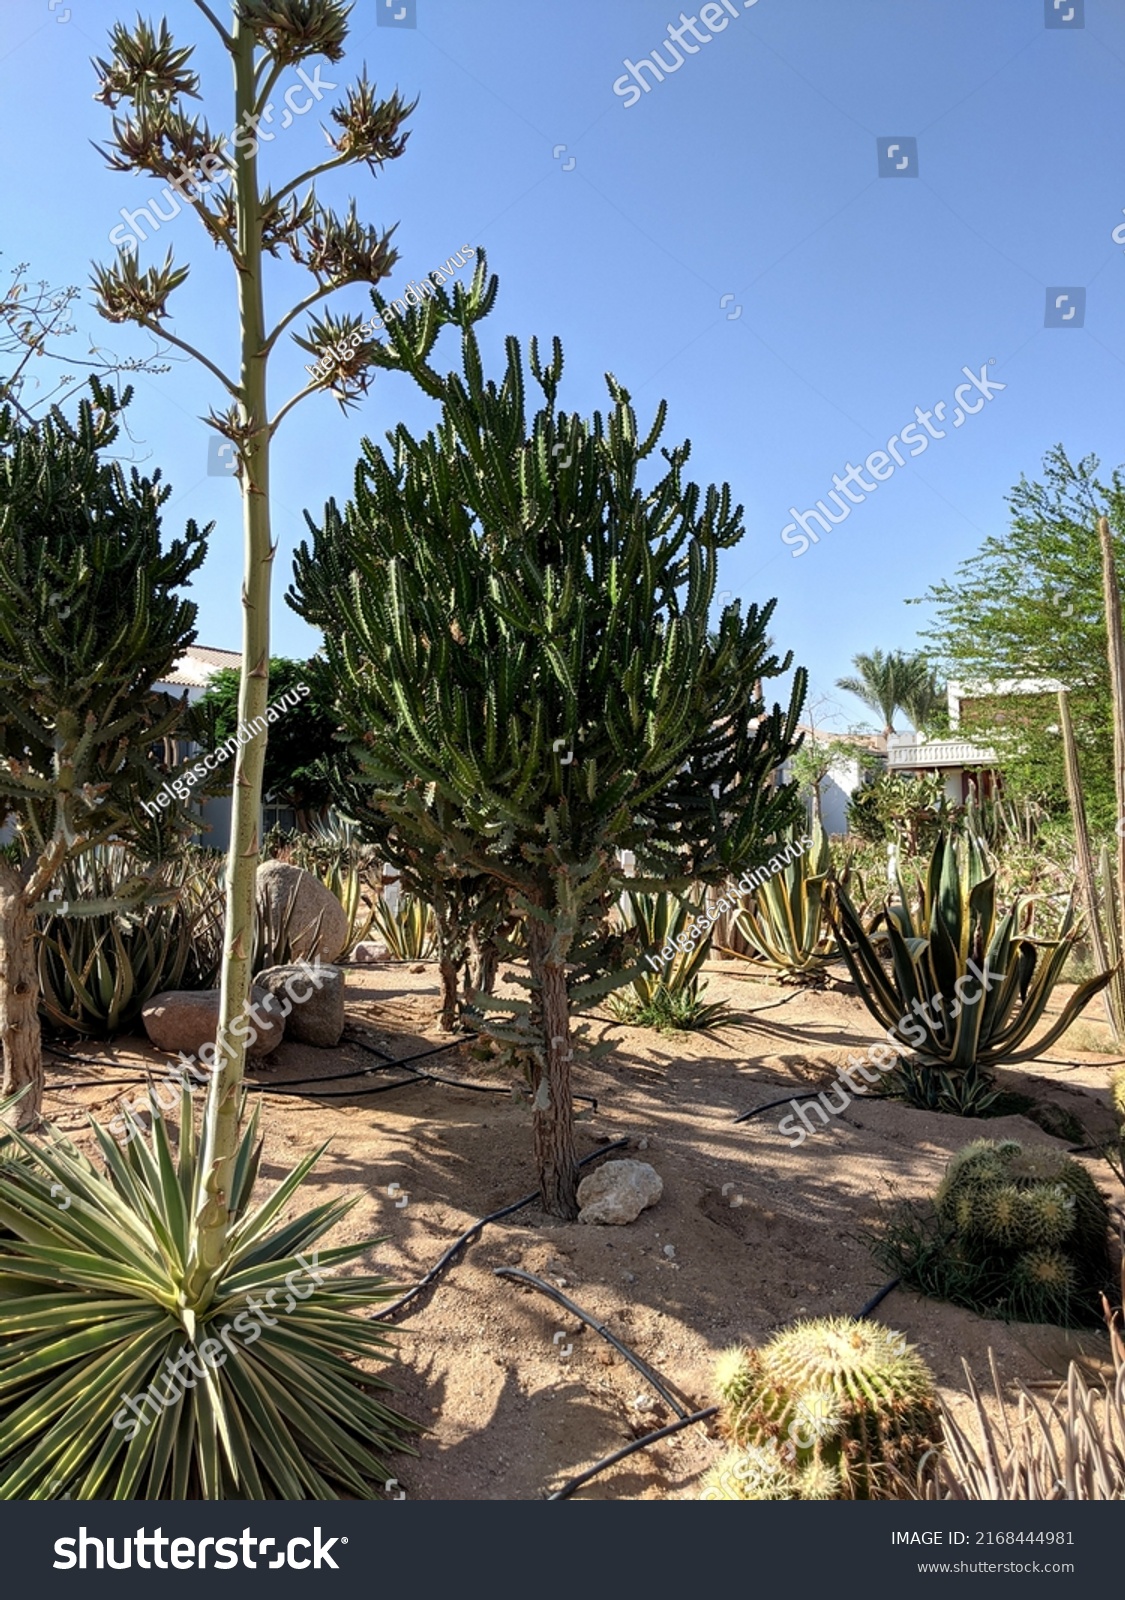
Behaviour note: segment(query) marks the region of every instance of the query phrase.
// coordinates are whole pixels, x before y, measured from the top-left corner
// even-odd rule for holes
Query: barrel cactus
[[[733,1446],[704,1480],[703,1499],[870,1499],[888,1496],[895,1472],[912,1476],[922,1458],[940,1439],[935,1383],[927,1366],[902,1336],[876,1323],[843,1318],[805,1320],[781,1332],[760,1349],[726,1351],[718,1361],[715,1379],[721,1405],[721,1423]]]
[[[953,1239],[944,1257],[950,1300],[966,1299],[993,1303],[992,1314],[1067,1325],[1099,1320],[1099,1300],[1109,1278],[1107,1207],[1087,1169],[1070,1157],[1047,1148],[1024,1148],[1016,1141],[979,1140],[953,1157],[935,1199],[936,1213]]]

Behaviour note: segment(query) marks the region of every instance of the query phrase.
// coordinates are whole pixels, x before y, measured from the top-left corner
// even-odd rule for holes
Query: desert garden
[[[414,106],[360,78],[338,100],[322,165],[262,179],[255,131],[271,91],[294,63],[342,58],[347,6],[242,0],[228,20],[196,8],[234,73],[233,144],[194,109],[206,85],[168,25],[116,26],[96,71],[114,168],[173,182],[231,265],[239,350],[229,364],[176,333],[170,302],[191,292],[171,256],[144,271],[126,250],[94,275],[101,317],[157,336],[225,390],[207,421],[237,462],[244,550],[242,659],[191,703],[168,684],[198,634],[192,586],[215,530],[177,522],[168,484],[121,462],[134,402],[126,365],[98,372],[73,404],[31,408],[26,364],[63,334],[69,300],[15,277],[3,303],[9,373],[0,392],[0,1108],[0,1499],[841,1499],[1125,1499],[1125,1358],[1121,1235],[1125,1152],[1125,646],[1119,585],[1125,489],[1059,452],[1013,491],[1010,529],[930,595],[937,617],[924,650],[859,655],[838,687],[883,718],[883,734],[821,737],[774,599],[720,601],[720,566],[747,530],[728,483],[698,483],[665,401],[643,408],[615,375],[592,413],[567,409],[562,342],[506,337],[498,360],[483,331],[504,309],[482,248],[399,303],[379,292],[398,261],[388,233],[316,199],[324,172],[398,161]],[[276,433],[315,394],[358,406],[377,376],[430,402],[430,422],[363,440],[275,588],[270,473]],[[953,678],[978,681],[972,736],[990,742],[989,774],[954,794],[940,772],[891,770],[896,717],[925,741],[943,733]],[[271,654],[271,607],[282,602],[323,639],[307,662]],[[270,363],[291,331],[310,381],[271,410]],[[824,826],[824,786],[848,762],[858,771],[842,831]],[[284,251],[305,283],[271,323],[264,310]],[[229,848],[210,844],[214,800],[229,801]],[[374,318],[321,304],[360,285]],[[284,805],[292,826],[266,827],[262,800]]]

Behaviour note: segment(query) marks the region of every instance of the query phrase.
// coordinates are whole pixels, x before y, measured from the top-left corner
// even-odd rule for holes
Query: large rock
[[[576,1195],[580,1206],[579,1222],[622,1225],[633,1222],[644,1209],[655,1204],[663,1194],[663,1182],[652,1165],[629,1159],[607,1161],[580,1182]]]
[[[269,991],[285,1009],[290,1006],[286,1024],[286,1036],[290,1041],[330,1049],[339,1043],[345,1024],[343,970],[336,966],[321,963],[315,970],[316,982],[309,975],[314,969],[299,965],[282,965],[262,970],[255,979],[256,984]],[[287,993],[286,986],[291,983],[293,989]]]
[[[217,989],[204,991],[168,991],[157,995],[143,1008],[142,1019],[147,1036],[155,1047],[173,1055],[182,1051],[196,1056],[204,1045],[215,1043],[219,1017],[220,993]],[[251,1016],[246,1034],[248,1054],[255,1056],[266,1056],[281,1044],[285,1029],[284,1012],[271,993],[256,984],[251,989],[251,1005],[258,1008]]]
[[[288,915],[287,928],[290,954],[294,960],[317,955],[325,962],[334,962],[345,948],[349,930],[348,916],[337,899],[312,873],[287,863],[269,861],[259,866],[257,878],[258,897],[268,908],[271,920],[280,928]]]

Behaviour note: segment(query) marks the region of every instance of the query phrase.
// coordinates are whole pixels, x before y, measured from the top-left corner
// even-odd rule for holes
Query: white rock
[[[368,964],[388,961],[390,957],[389,949],[383,941],[368,940],[359,942],[354,946],[351,959],[357,964]]]
[[[581,1222],[621,1225],[634,1221],[644,1209],[655,1204],[663,1194],[663,1182],[651,1164],[625,1159],[606,1162],[580,1182],[577,1193]]]

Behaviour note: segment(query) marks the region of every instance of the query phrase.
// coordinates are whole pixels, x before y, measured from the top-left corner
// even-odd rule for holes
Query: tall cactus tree
[[[118,395],[95,379],[71,422],[57,409],[25,426],[7,405],[0,409],[0,814],[15,821],[14,838],[0,853],[0,1052],[4,1056],[0,1097],[19,1096],[7,1114],[17,1126],[33,1127],[40,1114],[43,1084],[34,929],[64,862],[110,839],[130,839],[156,857],[184,820],[172,811],[143,812],[142,803],[160,783],[148,756],[151,746],[173,732],[184,709],[151,692],[194,638],[195,607],[183,590],[204,557],[207,533],[189,522],[183,536],[161,547],[161,509],[172,488],[109,459],[131,391]],[[95,915],[127,904],[147,886],[137,877],[112,901],[90,901],[65,908],[68,915]]]
[[[339,288],[386,279],[399,258],[386,233],[359,221],[354,200],[344,217],[318,202],[315,183],[321,175],[353,164],[373,172],[404,153],[403,126],[413,108],[395,94],[381,101],[364,73],[331,111],[330,148],[321,162],[271,187],[259,173],[259,142],[270,142],[327,87],[303,65],[315,58],[341,61],[351,6],[344,0],[233,0],[229,28],[204,0],[194,2],[220,40],[233,68],[232,136],[216,133],[185,105],[200,98],[200,80],[191,67],[192,47],[176,45],[165,22],[112,28],[109,60],[100,60],[97,98],[128,113],[114,118],[106,159],[114,169],[170,181],[232,264],[240,339],[232,372],[166,326],[169,297],[189,275],[167,255],[162,265],[141,271],[135,256],[125,252],[94,276],[100,312],[112,322],[131,321],[200,362],[226,392],[227,410],[211,412],[208,423],[234,445],[242,495],[244,536],[243,631],[239,719],[248,725],[260,718],[262,728],[236,755],[217,1050],[206,1115],[202,1189],[189,1295],[201,1294],[220,1263],[228,1225],[230,1168],[237,1148],[239,1094],[246,1044],[232,1025],[244,1010],[249,988],[268,692],[271,565],[270,458],[276,430],[296,404],[327,388],[348,405],[367,389],[372,369],[425,366],[425,357],[446,322],[467,323],[489,307],[481,266],[468,290],[438,291],[403,322],[393,348],[362,336],[359,317],[311,319],[304,337],[293,333],[295,343],[319,357],[312,378],[271,412],[267,391],[270,361],[289,327]],[[311,289],[269,326],[266,313],[266,260],[285,251],[312,275]],[[275,121],[273,96],[284,88],[284,111]]]
[[[613,961],[622,953],[607,913],[624,886],[680,888],[740,870],[797,812],[793,786],[770,789],[769,776],[794,746],[806,675],[798,670],[787,709],[766,714],[757,685],[789,669],[770,650],[767,632],[774,605],[727,606],[715,631],[708,622],[719,552],[736,545],[744,530],[727,485],[701,490],[683,477],[691,446],[663,450],[664,468],[646,488],[637,479],[657,450],[666,407],[642,436],[626,389],[609,376],[610,411],[587,420],[555,410],[564,357],[557,339],[547,364],[532,341],[528,365],[545,402],[528,420],[522,351],[510,337],[502,382],[487,382],[472,329],[463,340],[463,370],[437,382],[441,419],[423,440],[398,427],[387,453],[365,441],[353,500],[342,514],[333,502],[297,555],[291,605],[326,633],[326,653],[339,681],[340,710],[366,763],[372,801],[414,829],[441,828],[434,841],[464,868],[492,877],[524,924],[531,987],[528,1002],[494,1001],[507,1019],[489,1030],[523,1060],[533,1092],[534,1142],[542,1204],[555,1217],[576,1215],[576,1161],[571,1099],[572,1009],[625,980]],[[621,851],[634,852],[642,878],[625,879]],[[447,818],[429,802],[436,793],[452,808]]]

